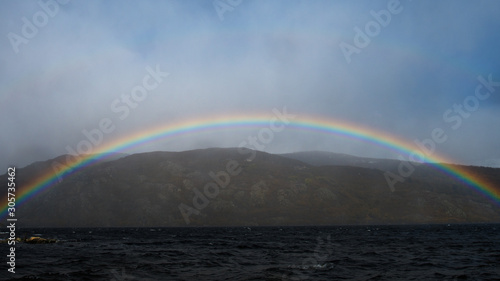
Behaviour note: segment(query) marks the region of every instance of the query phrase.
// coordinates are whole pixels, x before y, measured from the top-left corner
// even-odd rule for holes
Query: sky
[[[448,139],[436,146],[436,151],[457,163],[500,167],[500,52],[500,1],[422,1],[400,0],[362,1],[228,0],[206,1],[84,1],[72,0],[4,1],[0,3],[0,168],[5,171],[10,166],[23,166],[69,153],[68,147],[75,148],[85,137],[83,130],[90,131],[101,126],[102,120],[111,120],[114,130],[104,134],[104,143],[125,137],[145,129],[218,115],[272,113],[274,109],[284,109],[298,116],[318,116],[325,119],[344,120],[413,141],[430,138],[434,128],[443,128]],[[368,157],[397,158],[394,152],[368,143],[326,134],[284,129],[266,146],[265,151],[275,153],[311,150],[322,150]],[[258,128],[235,128],[231,130],[196,133],[165,139],[136,147],[126,153],[162,150],[175,151],[211,147],[236,147],[249,136],[258,132]],[[142,84],[148,93],[138,92],[136,102],[128,103],[123,99]]]

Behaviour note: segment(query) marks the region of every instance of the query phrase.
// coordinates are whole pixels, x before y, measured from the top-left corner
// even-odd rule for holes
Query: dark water
[[[18,235],[35,236],[60,239],[61,243],[40,245],[16,244],[16,274],[7,272],[8,245],[0,245],[0,252],[4,260],[0,274],[0,280],[222,280],[500,280],[500,225],[434,225],[430,226],[367,226],[301,227],[173,228],[66,229],[30,229],[18,230]],[[7,234],[2,232],[1,237],[5,238]]]

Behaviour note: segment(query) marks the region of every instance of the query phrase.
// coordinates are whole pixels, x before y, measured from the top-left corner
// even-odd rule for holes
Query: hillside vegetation
[[[136,154],[94,164],[65,177],[63,181],[41,192],[17,208],[18,225],[26,227],[93,227],[265,225],[387,224],[500,222],[500,208],[492,201],[456,179],[425,165],[419,166],[413,174],[402,183],[398,183],[394,192],[389,189],[383,170],[397,171],[396,161],[376,159],[368,160],[322,152],[280,155],[248,150],[242,152],[235,148],[215,148],[180,152],[153,152]],[[18,171],[16,177],[18,187],[39,175],[50,171],[53,160],[35,163]],[[477,174],[493,182],[500,183],[500,169],[476,167],[468,167]],[[0,179],[3,186],[7,186],[7,178],[4,174]],[[2,202],[6,202],[6,195],[2,194]]]

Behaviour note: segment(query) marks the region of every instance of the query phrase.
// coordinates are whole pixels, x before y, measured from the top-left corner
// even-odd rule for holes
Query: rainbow
[[[297,116],[287,122],[277,121],[278,117],[262,114],[254,115],[237,115],[219,116],[208,118],[201,118],[163,125],[141,131],[113,141],[99,147],[95,148],[92,155],[81,156],[71,163],[63,163],[62,167],[57,174],[53,171],[48,172],[28,183],[21,191],[18,187],[16,199],[17,206],[25,202],[40,192],[57,184],[61,175],[65,177],[91,164],[104,159],[117,152],[122,152],[145,144],[164,139],[189,134],[239,128],[270,128],[271,121],[275,123],[275,127],[279,126],[286,130],[291,129],[324,133],[336,135],[369,143],[409,156],[419,151],[417,146],[413,143],[391,135],[387,133],[342,120],[328,119],[319,117],[303,116]],[[460,166],[449,164],[453,162],[446,158],[435,154],[424,156],[420,153],[423,160],[438,169],[458,179],[477,191],[488,197],[498,204],[500,203],[500,190],[492,184],[474,175]],[[5,217],[7,213],[7,202],[1,206],[0,217]]]

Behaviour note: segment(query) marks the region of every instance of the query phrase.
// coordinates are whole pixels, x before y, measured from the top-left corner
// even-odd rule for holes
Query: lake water
[[[0,244],[0,252],[4,260],[0,275],[0,280],[249,280],[500,280],[500,224],[483,225],[369,226],[289,227],[154,228],[48,229],[17,229],[18,236],[40,236],[46,238],[57,238],[61,242],[54,244],[16,244],[16,274],[9,273],[7,263],[8,245]],[[8,234],[2,231],[1,238],[6,238]]]

